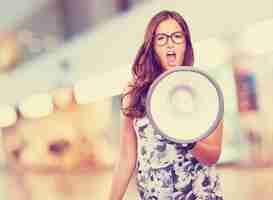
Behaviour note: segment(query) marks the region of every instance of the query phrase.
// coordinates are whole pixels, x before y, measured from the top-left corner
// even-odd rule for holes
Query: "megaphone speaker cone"
[[[222,118],[224,110],[223,95],[221,89],[214,79],[212,79],[209,75],[197,68],[178,66],[161,74],[152,84],[148,92],[146,103],[147,114],[154,128],[155,128],[167,138],[176,142],[186,143],[195,142],[206,137],[215,129]]]

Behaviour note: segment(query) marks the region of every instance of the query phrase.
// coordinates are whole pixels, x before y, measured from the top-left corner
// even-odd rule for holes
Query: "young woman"
[[[124,94],[122,98],[122,111],[121,148],[120,155],[115,168],[110,195],[110,200],[121,200],[125,194],[129,181],[136,169],[136,181],[140,199],[145,200],[223,200],[218,175],[216,174],[214,165],[220,156],[222,139],[222,131],[223,127],[221,122],[217,128],[211,135],[204,139],[195,143],[187,144],[176,143],[169,140],[159,134],[151,125],[149,120],[146,115],[145,104],[145,100],[149,87],[152,83],[161,73],[177,65],[193,66],[194,60],[194,56],[189,29],[185,21],[181,15],[176,12],[170,11],[161,11],[152,18],[146,30],[144,42],[139,50],[132,68],[133,76],[133,80],[125,88]]]

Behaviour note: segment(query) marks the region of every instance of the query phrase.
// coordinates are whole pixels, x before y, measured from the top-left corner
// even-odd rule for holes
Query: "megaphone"
[[[199,141],[209,136],[217,127],[223,117],[224,111],[224,100],[222,91],[216,81],[208,74],[198,67],[182,66],[176,66],[171,69],[166,71],[159,76],[155,80],[151,85],[148,91],[146,101],[146,109],[147,115],[152,125],[157,131],[168,139],[175,142],[182,143],[190,143]]]

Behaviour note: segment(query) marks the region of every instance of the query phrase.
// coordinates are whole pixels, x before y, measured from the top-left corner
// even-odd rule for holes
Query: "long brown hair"
[[[139,50],[137,54],[132,67],[132,71],[133,79],[128,91],[122,95],[121,100],[121,109],[124,115],[133,118],[143,117],[146,113],[145,101],[148,90],[153,81],[160,75],[163,71],[158,58],[154,51],[153,46],[153,40],[156,30],[156,29],[161,22],[169,18],[175,19],[181,27],[185,35],[186,43],[186,48],[182,65],[187,66],[192,66],[194,62],[194,57],[192,44],[189,29],[187,24],[183,17],[178,13],[174,11],[170,11],[164,10],[155,15],[150,21],[146,29],[144,37],[144,41]],[[124,96],[130,95],[130,99],[129,103],[127,107],[123,107]]]

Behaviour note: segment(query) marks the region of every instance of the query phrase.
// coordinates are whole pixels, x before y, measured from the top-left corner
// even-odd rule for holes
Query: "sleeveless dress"
[[[189,150],[193,148],[194,144],[184,144],[172,142],[163,136],[157,133],[157,132],[152,126],[147,116],[142,117],[144,118],[134,118],[134,128],[137,135],[138,149],[137,151],[136,176],[137,189],[139,194],[140,200],[223,200],[220,182],[218,174],[216,174],[215,166],[207,166],[202,164],[193,156]]]

